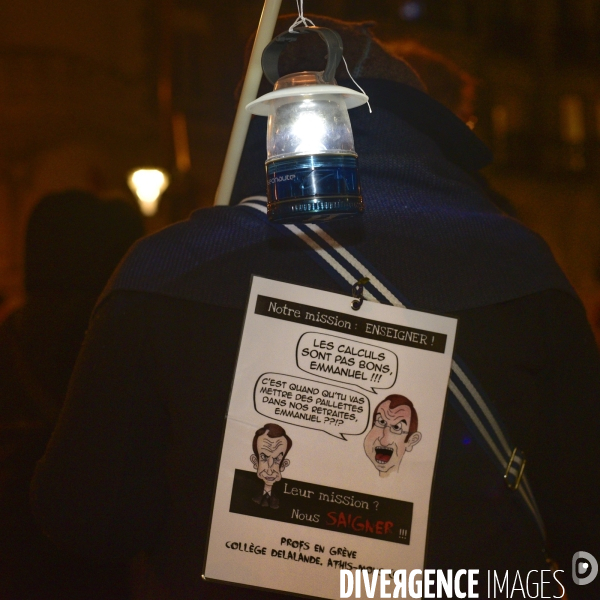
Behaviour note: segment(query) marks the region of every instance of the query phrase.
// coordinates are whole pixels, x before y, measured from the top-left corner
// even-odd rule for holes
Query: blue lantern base
[[[310,222],[337,219],[361,214],[364,208],[358,175],[358,168],[356,155],[313,155],[274,160],[266,164],[268,199],[268,216],[271,221],[279,223]]]
[[[364,204],[361,197],[345,197],[325,198],[295,199],[281,202],[267,203],[267,213],[270,220],[277,223],[311,222],[320,221],[325,221],[359,215],[364,211]]]

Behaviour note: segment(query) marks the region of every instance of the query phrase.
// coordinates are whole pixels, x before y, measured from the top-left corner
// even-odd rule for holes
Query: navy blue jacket
[[[262,593],[203,582],[200,578],[223,423],[251,273],[347,294],[315,266],[294,241],[281,237],[245,207],[201,209],[188,219],[138,243],[114,277],[93,317],[60,422],[34,480],[34,508],[49,533],[60,542],[99,556],[131,556],[144,551],[150,585],[175,598],[259,598]],[[472,175],[488,158],[487,150],[459,121],[425,95],[390,82],[363,82],[373,101],[373,115],[362,109],[351,112],[366,208],[364,217],[327,225],[334,238],[357,247],[416,307],[460,317],[456,349],[493,398],[515,442],[527,452],[529,477],[549,530],[550,553],[568,572],[572,553],[582,549],[599,555],[597,506],[600,501],[598,478],[588,476],[597,463],[600,385],[598,356],[580,304],[544,244],[536,235],[494,207]],[[543,544],[532,520],[502,481],[486,453],[474,442],[463,422],[449,408],[445,415],[431,503],[426,566],[432,568],[472,568],[519,571],[546,568]],[[253,120],[233,199],[264,192],[264,122]],[[591,587],[571,590],[572,598],[593,598]]]

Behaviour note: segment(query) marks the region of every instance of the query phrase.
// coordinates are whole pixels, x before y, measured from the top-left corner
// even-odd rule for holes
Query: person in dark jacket
[[[349,69],[370,97],[373,115],[365,107],[350,111],[366,209],[362,217],[322,225],[337,241],[355,248],[420,309],[459,317],[456,349],[489,394],[519,447],[526,450],[528,475],[548,531],[547,545],[532,520],[459,416],[448,406],[442,430],[431,502],[425,567],[435,569],[546,570],[548,554],[567,572],[574,552],[584,550],[600,557],[598,509],[600,499],[597,425],[600,419],[600,361],[580,303],[541,239],[493,206],[472,176],[491,159],[488,150],[454,114],[427,95],[412,69],[386,52],[365,26],[312,17],[316,24],[335,28],[342,37]],[[293,238],[283,237],[248,208],[233,206],[198,210],[188,219],[136,244],[97,306],[72,380],[66,406],[33,481],[33,503],[40,522],[54,539],[100,557],[137,558],[139,598],[263,598],[265,592],[206,582],[201,577],[224,419],[251,274],[350,295],[350,285],[342,288],[312,262]],[[234,205],[250,195],[264,195],[265,119],[252,120],[233,194]],[[322,49],[302,38],[282,54],[279,73],[323,69]],[[598,597],[592,586],[576,587],[566,572],[564,578],[571,600]],[[281,20],[278,32],[290,26],[290,18]],[[335,79],[347,80],[342,64]]]
[[[122,201],[102,201],[92,194],[74,190],[47,195],[34,208],[28,223],[25,254],[25,284],[27,296],[24,306],[11,314],[0,328],[0,598],[14,600],[55,599],[126,598],[128,593],[128,573],[122,566],[99,566],[81,557],[61,551],[44,536],[32,517],[29,506],[29,484],[36,461],[42,456],[66,394],[68,383],[94,304],[112,272],[130,245],[143,234],[142,218],[136,210]]]

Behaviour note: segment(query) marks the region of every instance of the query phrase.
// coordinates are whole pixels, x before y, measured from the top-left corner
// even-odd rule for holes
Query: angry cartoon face
[[[410,451],[421,440],[422,434],[416,430],[417,419],[414,408],[409,400],[401,396],[391,396],[379,404],[375,410],[372,428],[364,439],[364,448],[365,452],[381,476],[386,476],[390,473],[398,470],[405,453]],[[397,398],[401,399],[406,402],[401,403]]]

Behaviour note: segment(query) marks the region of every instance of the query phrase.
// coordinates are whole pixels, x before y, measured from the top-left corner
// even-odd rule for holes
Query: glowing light
[[[560,100],[560,130],[561,138],[566,142],[570,144],[580,144],[584,142],[586,136],[584,106],[581,97],[577,95],[565,95]]]
[[[506,139],[510,124],[508,108],[504,105],[498,104],[493,107],[491,115],[494,134],[497,139]]]
[[[161,195],[167,188],[169,184],[169,177],[164,171],[154,168],[136,169],[130,173],[128,177],[128,184],[132,192],[136,195],[141,212],[146,216],[151,216],[156,213]]]
[[[322,118],[312,112],[305,112],[300,114],[292,127],[292,134],[297,138],[299,142],[296,146],[295,151],[309,154],[316,153],[326,150],[323,140],[327,132],[326,124]]]
[[[401,18],[407,21],[411,21],[418,20],[422,16],[423,10],[423,6],[422,2],[415,0],[404,2],[399,6],[399,14]]]

